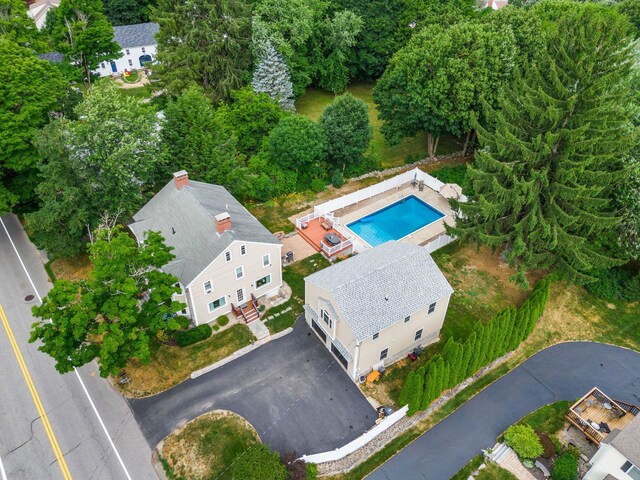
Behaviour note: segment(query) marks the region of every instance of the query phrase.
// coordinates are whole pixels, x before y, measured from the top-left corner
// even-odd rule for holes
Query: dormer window
[[[321,310],[321,317],[324,322],[330,327],[328,328],[332,328],[333,324],[332,325],[332,320],[329,315],[329,314],[326,310],[322,309]]]

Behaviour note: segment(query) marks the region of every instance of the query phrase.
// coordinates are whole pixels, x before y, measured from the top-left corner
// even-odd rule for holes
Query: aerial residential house
[[[39,31],[44,27],[46,20],[47,15],[49,11],[53,8],[57,8],[60,4],[60,0],[38,0],[38,1],[31,3],[28,7],[27,13],[34,21]]]
[[[416,347],[430,344],[438,340],[453,289],[424,247],[396,241],[389,241],[313,274],[305,278],[305,317],[307,322],[348,373],[354,381],[373,370],[392,363],[404,357]]]
[[[156,23],[149,22],[145,23],[113,27],[114,34],[114,38],[121,48],[122,57],[110,62],[102,62],[96,72],[101,76],[107,76],[115,74],[120,74],[127,70],[133,70],[142,68],[148,63],[154,61],[156,53],[157,43],[155,36],[159,29],[159,25]]]
[[[259,318],[258,303],[261,298],[276,296],[282,284],[281,261],[281,243],[243,206],[223,187],[190,180],[186,171],[174,172],[174,178],[134,215],[135,222],[128,226],[141,243],[144,239],[144,233],[149,230],[161,232],[176,258],[162,269],[178,278],[181,292],[175,299],[189,305],[184,313],[197,325],[213,321],[221,315],[233,312],[237,320],[248,323]]]
[[[571,423],[582,431],[588,439],[600,447],[591,460],[591,467],[585,476],[583,480],[640,480],[640,409],[635,405],[618,400],[613,400],[597,388],[593,388],[589,393],[577,401],[570,409],[567,417]]]

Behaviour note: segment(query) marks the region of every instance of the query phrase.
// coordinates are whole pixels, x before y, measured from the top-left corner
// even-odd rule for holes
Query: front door
[[[243,303],[244,303],[244,288],[243,290],[242,288],[237,290],[237,300],[240,305]]]
[[[117,73],[117,67],[115,62],[111,61],[111,68],[113,73]]]

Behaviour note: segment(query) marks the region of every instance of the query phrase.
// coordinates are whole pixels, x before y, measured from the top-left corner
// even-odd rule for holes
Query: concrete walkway
[[[525,415],[547,404],[563,400],[573,401],[596,386],[613,398],[640,405],[640,353],[599,343],[577,342],[556,345],[540,352],[478,394],[452,414],[428,431],[369,476],[371,480],[423,479],[436,480],[447,480],[483,449],[493,445],[497,436]]]
[[[257,340],[261,340],[267,337],[271,334],[268,329],[262,320],[255,320],[247,324],[249,329],[256,338]]]

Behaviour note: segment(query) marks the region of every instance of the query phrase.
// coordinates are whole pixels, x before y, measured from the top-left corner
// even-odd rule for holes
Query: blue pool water
[[[412,195],[348,224],[347,227],[373,247],[391,240],[398,240],[446,216],[441,212],[415,196]]]

